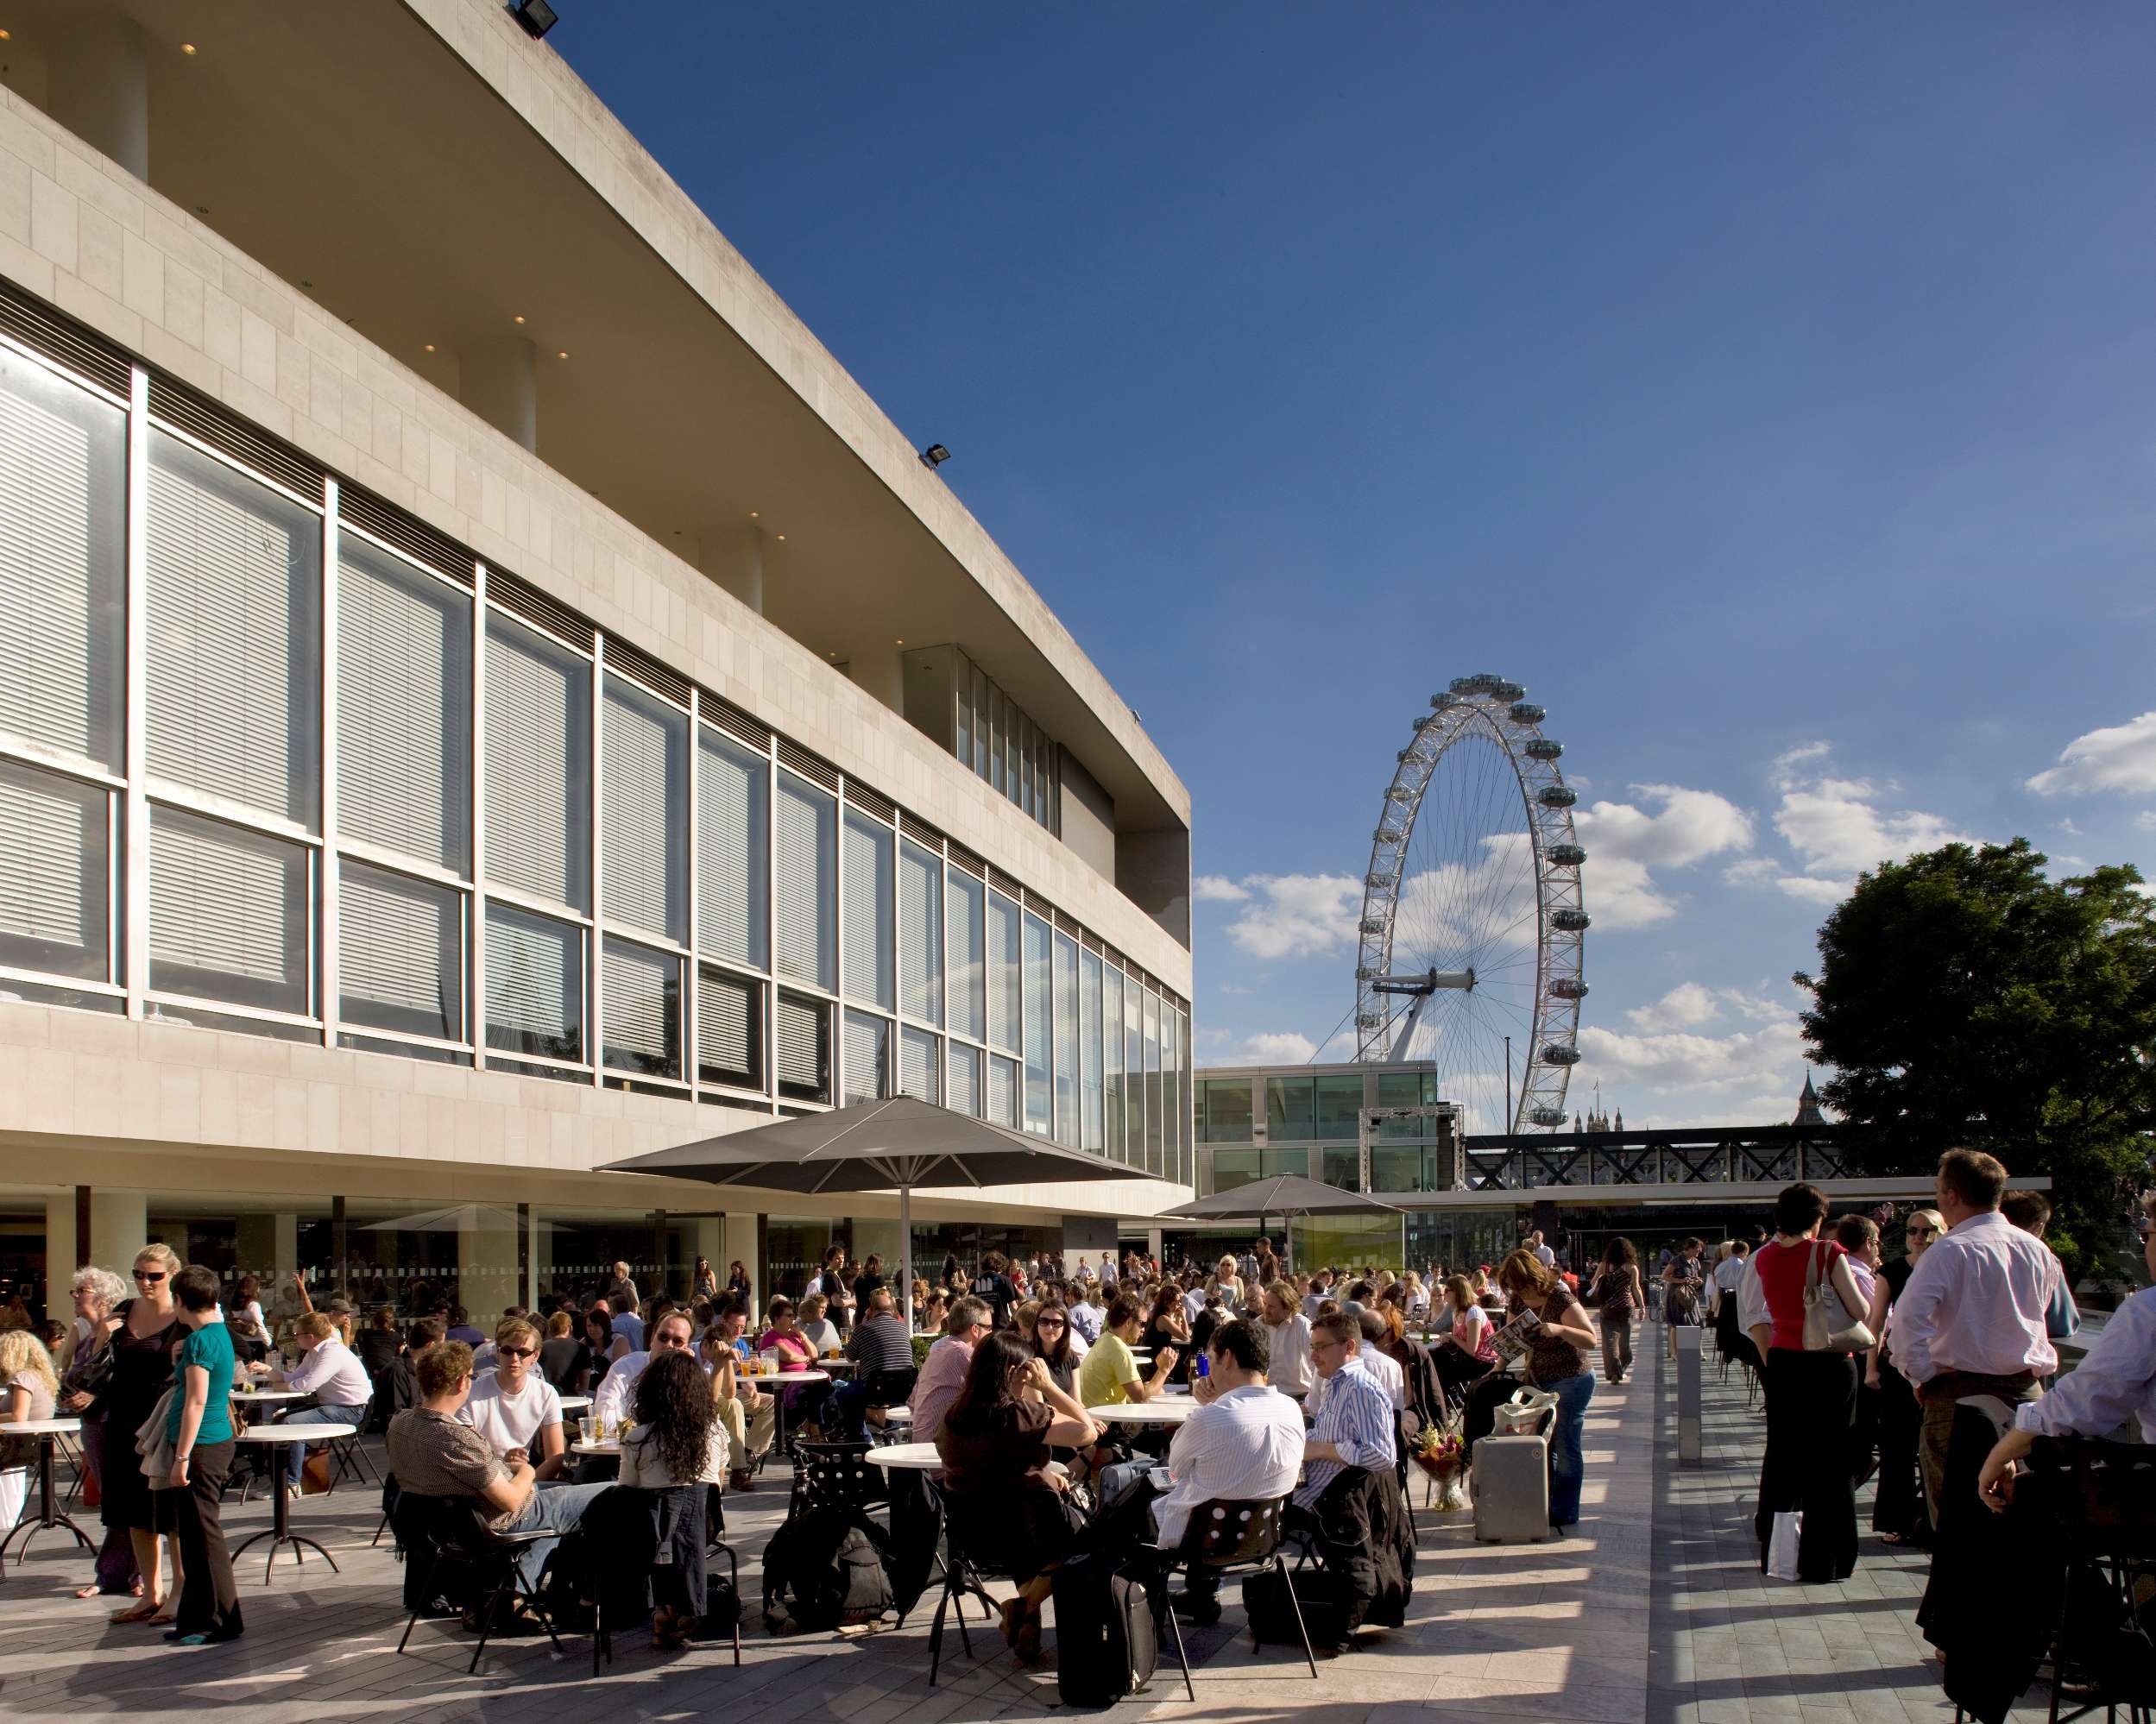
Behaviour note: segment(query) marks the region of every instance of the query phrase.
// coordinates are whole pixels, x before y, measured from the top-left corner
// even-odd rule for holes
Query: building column
[[[551,1289],[553,1275],[553,1230],[545,1218],[544,1211],[533,1205],[529,1211],[530,1237],[528,1276],[522,1302],[531,1310],[538,1311],[539,1296]]]
[[[458,349],[458,396],[463,404],[528,451],[536,453],[536,347],[529,338],[514,335],[477,341]]]
[[[520,1300],[517,1273],[518,1251],[514,1211],[504,1213],[489,1206],[472,1205],[458,1224],[458,1292],[456,1302],[464,1306],[475,1328],[489,1334],[506,1307]]]
[[[123,1280],[148,1238],[146,1194],[140,1192],[114,1191],[100,1188],[93,1191],[91,1205],[91,1261],[120,1274]]]
[[[903,650],[895,645],[877,646],[856,652],[849,665],[850,679],[874,699],[903,717],[905,711],[905,691]]]
[[[47,110],[54,120],[146,183],[148,178],[147,39],[140,23],[116,10],[86,9],[83,17],[71,24],[54,42],[48,66]]]
[[[71,1323],[72,1309],[69,1289],[76,1265],[76,1191],[71,1186],[47,1199],[44,1263],[45,1318]]]
[[[702,571],[757,614],[763,615],[767,541],[760,528],[753,523],[709,526],[698,535],[698,565]]]

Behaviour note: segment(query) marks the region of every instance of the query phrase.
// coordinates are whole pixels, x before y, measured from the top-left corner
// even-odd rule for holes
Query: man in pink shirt
[[[1934,1527],[1938,1523],[1956,1405],[1968,1396],[1989,1394],[2013,1404],[2040,1397],[2040,1380],[2056,1371],[2058,1358],[2047,1335],[2046,1317],[2062,1274],[2057,1259],[2041,1241],[2010,1224],[2000,1211],[2008,1173],[1994,1156],[1958,1148],[1942,1156],[1937,1181],[1938,1205],[1948,1229],[1922,1255],[1891,1316],[1891,1355],[1923,1404],[1920,1458]]]
[[[968,1294],[954,1301],[945,1320],[945,1335],[930,1349],[917,1380],[909,1404],[912,1417],[908,1439],[913,1443],[935,1443],[945,1415],[961,1386],[976,1344],[992,1328],[990,1307],[983,1300]]]

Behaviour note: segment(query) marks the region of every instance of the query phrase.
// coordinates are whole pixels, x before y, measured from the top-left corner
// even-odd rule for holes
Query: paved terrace
[[[1311,1717],[1357,1724],[1415,1716],[1576,1720],[1598,1724],[1944,1724],[1951,1717],[1912,1620],[1924,1559],[1893,1555],[1868,1537],[1858,1574],[1838,1589],[1799,1589],[1762,1581],[1748,1531],[1762,1429],[1740,1390],[1709,1380],[1705,1465],[1675,1468],[1672,1389],[1646,1358],[1633,1382],[1598,1391],[1587,1426],[1588,1483],[1579,1534],[1558,1545],[1477,1546],[1464,1516],[1422,1515],[1422,1557],[1409,1623],[1321,1666],[1317,1684],[1284,1647],[1251,1654],[1232,1585],[1221,1626],[1190,1635],[1199,1700],[1187,1702],[1170,1666],[1118,1716],[1214,1721]],[[477,1677],[465,1676],[470,1641],[449,1626],[422,1623],[407,1655],[396,1658],[398,1572],[387,1547],[369,1548],[378,1514],[365,1494],[346,1489],[293,1506],[294,1525],[331,1545],[343,1572],[281,1560],[274,1586],[263,1587],[259,1556],[241,1574],[249,1633],[234,1645],[180,1653],[147,1631],[107,1625],[108,1601],[72,1599],[88,1569],[51,1533],[0,1584],[0,1713],[13,1720],[120,1720],[211,1708],[233,1724],[300,1724],[301,1721],[684,1719],[715,1712],[766,1723],[920,1724],[1039,1715],[1059,1708],[1052,1671],[1023,1671],[974,1614],[976,1659],[968,1664],[950,1634],[942,1685],[927,1687],[929,1600],[901,1629],[780,1640],[748,1627],[741,1671],[723,1648],[655,1655],[639,1636],[621,1635],[609,1674],[589,1682],[588,1640],[557,1661],[541,1639],[496,1643]],[[776,1472],[764,1488],[730,1499],[729,1514],[751,1604],[760,1596],[760,1551],[784,1510],[785,1491]],[[261,1502],[228,1513],[241,1537],[268,1521]]]

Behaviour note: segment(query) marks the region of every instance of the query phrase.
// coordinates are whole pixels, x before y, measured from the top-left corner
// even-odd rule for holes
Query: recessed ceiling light
[[[570,356],[567,349],[558,350],[558,359],[565,360]]]
[[[758,511],[753,510],[749,512],[749,519],[757,519],[759,514]]]
[[[186,56],[194,56],[198,52],[197,46],[191,42],[182,42],[180,46],[181,52]]]
[[[196,205],[195,211],[198,215],[206,217],[210,212],[209,206],[204,205]]]
[[[777,539],[783,542],[785,537],[785,533],[780,533],[776,535]]]
[[[525,316],[521,314],[516,314],[513,320],[518,324],[523,324],[526,321]]]
[[[425,344],[425,351],[431,353],[436,351],[436,343],[429,343]]]
[[[0,41],[10,40],[11,33],[4,28],[0,28]]]
[[[902,647],[905,644],[905,640],[901,638],[895,640],[895,645]]]

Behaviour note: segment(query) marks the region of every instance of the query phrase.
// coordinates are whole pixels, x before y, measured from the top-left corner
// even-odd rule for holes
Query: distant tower
[[[1612,1128],[1611,1117],[1604,1110],[1598,1081],[1594,1088],[1593,1101],[1585,1120],[1585,1129],[1589,1132],[1609,1132]]]
[[[1792,1123],[1796,1126],[1825,1126],[1828,1124],[1820,1109],[1819,1100],[1808,1068],[1797,1112]]]

